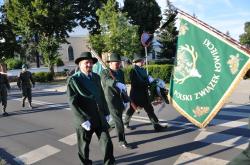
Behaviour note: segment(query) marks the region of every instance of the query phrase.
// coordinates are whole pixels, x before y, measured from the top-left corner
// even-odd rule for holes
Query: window
[[[73,61],[74,59],[74,54],[72,46],[70,45],[68,48],[68,57],[69,61]]]

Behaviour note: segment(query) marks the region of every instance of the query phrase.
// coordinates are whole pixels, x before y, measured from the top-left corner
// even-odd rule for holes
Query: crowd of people
[[[135,54],[133,60],[133,66],[129,74],[129,78],[131,83],[131,89],[128,95],[126,87],[124,73],[121,68],[121,56],[115,53],[111,53],[106,62],[109,65],[101,71],[100,75],[94,72],[93,71],[93,65],[98,62],[98,59],[92,56],[91,52],[82,52],[78,58],[74,60],[77,68],[67,80],[67,94],[70,107],[74,115],[74,124],[76,131],[77,138],[78,154],[81,164],[90,165],[93,163],[89,158],[89,147],[93,134],[95,133],[98,139],[103,156],[104,156],[103,161],[105,165],[111,165],[115,164],[115,158],[113,152],[113,144],[109,132],[115,129],[118,137],[119,145],[122,149],[129,150],[135,148],[127,142],[125,135],[125,130],[132,130],[136,128],[130,125],[130,121],[137,108],[141,109],[143,108],[148,116],[153,126],[153,129],[157,132],[166,130],[168,126],[162,126],[154,112],[148,90],[149,85],[154,81],[153,77],[149,75],[144,67],[145,62],[143,56],[139,54]],[[25,108],[25,102],[28,98],[28,105],[31,110],[32,108],[32,89],[35,85],[32,75],[27,69],[27,64],[22,64],[22,70],[17,79],[17,86],[22,92],[22,99],[21,106]],[[8,112],[6,112],[8,90],[10,90],[10,85],[8,79],[7,74],[0,70],[0,103],[2,103],[3,109],[3,116],[8,116]],[[243,164],[249,162],[249,158],[250,146],[245,151],[231,162],[231,164]],[[123,120],[123,114],[125,114],[125,118]]]
[[[100,143],[100,146],[104,156],[104,164],[110,165],[115,163],[115,159],[113,155],[113,145],[109,133],[112,129],[116,129],[118,140],[121,148],[126,149],[134,149],[126,140],[125,135],[125,128],[130,130],[134,129],[129,124],[130,120],[136,109],[131,105],[133,104],[145,110],[152,124],[155,131],[162,131],[168,127],[160,125],[158,118],[155,114],[149,98],[148,87],[150,83],[155,79],[149,76],[144,68],[144,57],[138,54],[135,55],[133,60],[134,66],[130,73],[131,87],[130,95],[128,96],[125,82],[124,73],[121,69],[121,56],[115,53],[111,53],[107,60],[108,65],[106,69],[102,70],[100,77],[98,74],[94,73],[92,69],[94,64],[98,61],[97,58],[93,57],[90,52],[84,52],[75,60],[75,64],[78,66],[78,70],[68,78],[67,87],[67,91],[69,103],[72,110],[75,115],[75,125],[78,143],[78,154],[82,164],[93,164],[89,158],[89,146],[93,133],[96,133]],[[126,116],[124,122],[122,117],[128,105],[130,105],[126,113]]]

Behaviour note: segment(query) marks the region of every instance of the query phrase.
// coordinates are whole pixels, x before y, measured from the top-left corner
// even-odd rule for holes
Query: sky
[[[239,40],[239,35],[244,33],[244,25],[246,22],[250,22],[250,1],[248,0],[170,0],[174,6],[183,11],[191,15],[195,14],[197,18],[211,26],[215,28],[221,32],[225,33],[228,31],[231,37],[237,40]],[[166,0],[156,0],[161,8],[162,11],[166,6]]]
[[[250,22],[250,0],[170,0],[174,6],[183,11],[191,15],[195,14],[197,18],[210,25],[211,26],[224,33],[228,31],[231,37],[239,41],[239,35],[244,33],[244,25],[246,22]],[[87,34],[87,30],[80,27],[75,28],[73,33],[70,33],[71,36],[81,36]],[[161,8],[162,12],[166,7],[166,0],[156,0]],[[2,4],[4,0],[0,0],[0,4]],[[122,4],[123,0],[117,0]]]

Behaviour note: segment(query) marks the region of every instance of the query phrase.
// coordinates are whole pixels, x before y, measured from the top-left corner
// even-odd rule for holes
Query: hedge
[[[33,78],[35,82],[49,82],[53,80],[53,75],[49,72],[35,72],[37,73],[32,73]]]
[[[23,62],[22,61],[18,59],[11,58],[9,59],[8,59],[5,61],[7,65],[8,70],[16,69],[20,69],[22,66]]]
[[[148,65],[147,67],[149,72],[149,76],[150,75],[154,78],[159,78],[163,80],[167,83],[169,82],[171,75],[171,73],[173,65],[166,64],[164,65]],[[133,66],[128,66],[130,67],[123,68],[125,78],[125,82],[126,84],[130,83],[129,77],[129,73],[132,67]]]

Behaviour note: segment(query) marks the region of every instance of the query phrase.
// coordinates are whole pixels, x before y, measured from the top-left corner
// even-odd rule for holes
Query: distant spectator
[[[32,92],[31,88],[32,86],[35,87],[35,83],[32,77],[32,76],[31,72],[27,71],[27,66],[28,65],[24,64],[22,66],[22,71],[18,77],[17,83],[17,87],[18,86],[21,91],[22,89],[22,107],[25,107],[25,102],[26,98],[28,98],[29,108],[31,109],[33,108],[31,103],[32,101]]]

